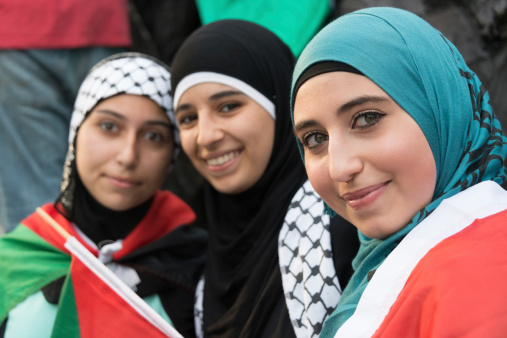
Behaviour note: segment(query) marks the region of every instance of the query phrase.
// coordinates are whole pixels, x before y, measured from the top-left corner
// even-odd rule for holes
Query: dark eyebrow
[[[191,105],[189,104],[183,104],[179,106],[178,106],[176,110],[175,111],[175,115],[176,115],[182,111],[185,110],[190,109]]]
[[[382,96],[363,96],[356,98],[346,103],[339,108],[337,112],[338,115],[350,110],[354,108],[354,107],[365,103],[372,102],[378,103],[379,102],[389,102],[391,101],[387,98]]]
[[[111,115],[117,118],[122,120],[126,120],[125,116],[122,115],[113,111],[106,109],[99,109],[101,110],[96,110],[97,113],[103,113],[101,114]]]
[[[121,120],[126,121],[127,119],[126,117],[120,114],[110,110],[104,109],[99,109],[101,110],[96,110],[97,113],[101,113],[106,115],[110,115]],[[172,129],[170,123],[165,121],[159,120],[149,120],[143,124],[150,125],[158,125]]]
[[[147,125],[160,126],[165,127],[172,130],[171,123],[164,121],[155,120],[151,120],[144,123]]]
[[[227,90],[225,91],[218,92],[212,95],[208,98],[208,101],[216,101],[225,97],[239,95],[247,95],[240,91],[228,90]],[[180,111],[192,108],[190,104],[181,104],[175,111],[176,116]]]
[[[228,91],[224,91],[218,92],[212,95],[208,98],[208,101],[215,101],[225,97],[236,95],[245,95],[244,93],[239,91],[227,90]]]
[[[361,96],[350,101],[342,105],[337,111],[337,115],[342,114],[350,110],[359,105],[370,102],[383,102],[387,103],[391,101],[389,98],[381,96]],[[294,133],[296,133],[303,129],[317,125],[317,122],[313,120],[308,120],[298,123],[294,128]]]
[[[295,125],[294,129],[294,133],[296,133],[303,129],[317,125],[317,124],[315,121],[311,120],[307,120],[301,122],[296,125]]]

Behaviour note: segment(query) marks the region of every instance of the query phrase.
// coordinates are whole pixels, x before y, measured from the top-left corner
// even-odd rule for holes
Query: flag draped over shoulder
[[[58,337],[95,337],[99,336],[114,337],[137,336],[162,337],[182,337],[179,333],[101,262],[97,259],[93,250],[69,234],[71,225],[50,205],[46,205],[21,223],[16,230],[4,236],[0,242],[0,322],[6,318],[10,310],[27,297],[58,278],[66,276],[59,301],[58,310],[52,335]]]

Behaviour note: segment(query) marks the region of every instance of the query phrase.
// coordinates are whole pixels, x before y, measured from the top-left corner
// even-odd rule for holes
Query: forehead
[[[296,94],[294,104],[294,119],[301,113],[321,109],[329,105],[340,105],[361,96],[382,96],[389,97],[388,94],[366,76],[347,72],[337,71],[335,72],[329,72],[317,75],[309,79],[303,83]]]
[[[225,91],[235,91],[240,92],[239,90],[231,86],[225,84],[213,82],[203,82],[194,85],[190,87],[182,94],[179,104],[185,103],[183,102],[190,99],[196,100],[194,99],[202,98],[207,100],[210,96],[218,92]]]
[[[163,108],[161,107],[155,102],[149,98],[144,96],[131,94],[121,94],[106,99],[96,105],[90,113],[90,115],[98,111],[106,111],[113,112],[117,115],[126,117],[131,116],[138,116],[139,118],[150,119],[154,119],[169,120]]]

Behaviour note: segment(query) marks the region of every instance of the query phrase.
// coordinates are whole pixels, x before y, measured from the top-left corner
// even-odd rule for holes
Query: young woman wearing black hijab
[[[275,34],[256,24],[239,20],[223,20],[201,27],[188,38],[177,53],[172,66],[172,87],[174,91],[174,106],[184,151],[207,182],[205,189],[205,221],[209,230],[208,257],[204,275],[196,296],[196,326],[200,337],[316,337],[328,315],[332,312],[351,273],[351,261],[358,248],[357,234],[351,225],[338,218],[322,216],[322,203],[309,183],[295,144],[289,116],[289,91],[294,58],[289,49]]]

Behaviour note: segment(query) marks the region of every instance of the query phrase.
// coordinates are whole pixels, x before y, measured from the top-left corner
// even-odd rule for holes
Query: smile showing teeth
[[[222,165],[227,162],[231,160],[239,155],[239,152],[232,152],[218,157],[216,158],[206,160],[206,163],[211,166],[217,166]]]

